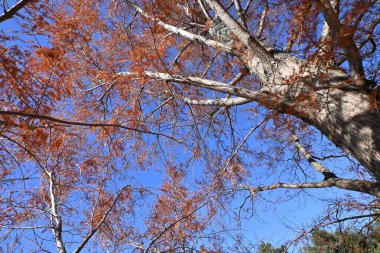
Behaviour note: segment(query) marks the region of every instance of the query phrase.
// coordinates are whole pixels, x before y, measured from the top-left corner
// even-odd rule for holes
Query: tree
[[[277,248],[273,247],[270,243],[264,243],[263,240],[260,244],[258,252],[261,253],[286,253],[286,251],[285,251],[283,246],[279,247],[281,248]]]
[[[373,219],[379,216],[374,202],[380,195],[380,152],[379,71],[379,2],[375,0],[303,0],[273,1],[171,0],[35,1],[21,0],[17,2],[1,2],[5,13],[1,14],[0,76],[0,164],[1,168],[0,227],[4,250],[9,252],[31,243],[34,250],[51,251],[53,241],[58,252],[79,252],[91,245],[110,251],[192,251],[211,252],[232,248],[244,252],[242,234],[232,232],[224,218],[237,200],[241,202],[233,211],[238,225],[249,202],[254,202],[263,192],[284,188],[291,197],[293,192],[308,194],[306,189],[338,187],[350,195],[332,200],[321,190],[321,197],[330,201],[316,226],[354,219]]]
[[[310,245],[307,245],[300,249],[300,252],[307,253],[331,253],[358,252],[375,253],[380,251],[379,242],[378,223],[373,224],[366,224],[365,229],[349,228],[343,228],[341,227],[333,232],[329,232],[322,229],[315,230],[311,235]],[[286,252],[284,246],[277,248],[273,247],[270,243],[266,243],[262,241],[259,248],[259,253]]]
[[[380,251],[378,234],[374,233],[374,227],[370,226],[368,233],[366,234],[359,230],[350,230],[350,229],[341,231],[337,230],[332,233],[327,231],[321,230],[315,231],[312,235],[312,245],[304,248],[302,252],[308,253],[319,252],[323,253],[334,252],[362,252],[375,253]]]

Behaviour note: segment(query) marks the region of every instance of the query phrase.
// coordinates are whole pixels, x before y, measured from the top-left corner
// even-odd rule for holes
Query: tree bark
[[[357,92],[353,92],[338,90],[329,91],[324,91],[320,96],[320,100],[321,106],[319,111],[314,110],[315,115],[308,115],[309,121],[331,140],[337,146],[341,148],[346,152],[352,155],[380,182],[380,116],[379,112],[371,103],[372,98],[368,94]]]
[[[353,80],[344,71],[335,69],[320,71],[314,66],[305,66],[298,60],[281,52],[281,56],[277,56],[276,68],[274,76],[268,78],[267,72],[258,73],[258,77],[266,75],[266,79],[261,78],[264,84],[262,91],[272,97],[272,102],[275,95],[278,99],[278,103],[267,103],[266,100],[258,101],[268,108],[298,117],[317,128],[337,146],[357,159],[376,179],[380,182],[380,115],[375,95],[368,91],[366,87],[357,86]],[[248,65],[255,74],[258,70],[256,59],[246,61]]]

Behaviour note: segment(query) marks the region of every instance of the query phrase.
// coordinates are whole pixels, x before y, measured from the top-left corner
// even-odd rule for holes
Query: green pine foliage
[[[306,247],[300,252],[305,253],[380,253],[380,230],[379,223],[375,225],[365,229],[350,229],[341,231],[337,230],[334,232],[330,232],[323,230],[319,230],[314,233],[311,238],[311,245]]]
[[[333,233],[325,230],[318,230],[313,233],[311,237],[310,244],[305,246],[298,251],[301,253],[380,253],[380,223],[373,224],[361,229],[351,229],[335,230]],[[285,246],[282,246],[278,248],[274,247],[271,243],[260,242],[258,253],[287,253]]]
[[[266,243],[262,241],[261,242],[259,248],[259,249],[258,253],[286,253],[285,248],[285,246],[281,246],[280,248],[276,248],[270,243]]]

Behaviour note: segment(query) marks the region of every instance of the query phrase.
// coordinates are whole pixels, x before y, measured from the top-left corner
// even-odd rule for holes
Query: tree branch
[[[229,84],[231,86],[235,86],[245,75],[244,73],[240,72],[233,78]]]
[[[261,15],[258,31],[256,35],[259,38],[263,37],[262,36],[263,31],[266,17],[268,12],[268,0],[264,0],[264,9],[262,14]]]
[[[369,194],[380,198],[380,183],[378,183],[367,181],[346,179],[336,178],[331,178],[324,181],[319,182],[303,183],[296,184],[286,183],[281,183],[281,182],[271,185],[267,186],[253,187],[248,187],[244,189],[249,190],[252,192],[259,192],[282,188],[293,189],[319,188],[336,187],[343,189]]]
[[[114,200],[111,204],[110,206],[104,214],[102,218],[98,224],[95,228],[91,228],[87,235],[82,242],[74,252],[74,253],[78,253],[84,248],[87,243],[98,230],[104,223],[106,221],[107,217],[115,205],[117,201],[125,189],[129,187],[129,185],[125,186],[124,186],[119,192]]]
[[[169,225],[164,228],[150,243],[146,249],[145,248],[144,253],[148,253],[150,249],[151,248],[152,248],[156,241],[160,238],[175,225],[183,220],[184,220],[191,216],[196,212],[205,206],[209,203],[218,198],[220,196],[212,197],[197,207],[187,213],[188,214],[183,215]]]
[[[244,14],[242,9],[241,4],[239,0],[234,0],[234,3],[236,11],[237,11],[240,24],[242,25],[244,29],[247,29],[247,26],[244,18]]]
[[[177,55],[176,55],[172,61],[169,65],[169,68],[172,69],[173,67],[177,62],[179,58],[182,54],[194,41],[191,41],[189,42],[181,49],[180,50]]]
[[[205,0],[211,8],[213,8],[216,14],[225,24],[237,38],[240,42],[244,44],[247,48],[251,50],[257,54],[256,56],[267,62],[269,62],[274,59],[273,55],[270,53],[256,40],[237,22],[235,20],[224,8],[218,1],[212,0]]]
[[[312,155],[306,150],[300,142],[298,136],[294,135],[293,136],[293,137],[297,147],[299,150],[304,156],[312,167],[317,171],[321,173],[325,176],[325,180],[329,179],[330,178],[337,178],[337,176],[333,173],[331,172],[325,167],[320,163],[316,161]]]
[[[66,249],[63,242],[62,235],[62,221],[61,217],[58,213],[57,202],[54,190],[55,186],[53,172],[49,172],[49,194],[51,205],[51,212],[50,216],[52,225],[52,230],[54,235],[57,248],[59,253],[66,253]]]
[[[255,91],[244,88],[231,86],[228,84],[221,82],[202,78],[196,77],[186,77],[178,75],[171,75],[166,73],[145,71],[144,74],[147,77],[160,80],[186,84],[198,87],[205,88],[216,91],[233,95],[255,101],[265,101],[269,102],[278,103],[278,99],[273,95],[269,96],[263,92],[259,91]],[[129,72],[118,72],[119,75],[139,77],[139,73]]]
[[[270,118],[270,116],[268,116],[263,119],[263,120],[256,124],[257,125],[250,130],[250,131],[244,138],[241,142],[236,148],[233,153],[228,159],[226,163],[223,168],[222,173],[228,168],[233,160],[237,155],[237,154],[241,148],[247,141],[250,136],[259,128],[260,128],[263,123],[267,122]]]
[[[361,86],[365,84],[365,75],[364,68],[362,62],[362,58],[357,47],[356,46],[353,38],[353,34],[341,34],[342,26],[339,20],[339,13],[335,11],[333,7],[328,0],[318,0],[321,4],[322,9],[322,13],[330,31],[332,35],[337,39],[342,39],[341,36],[345,36],[345,42],[340,44],[343,48],[347,57],[347,60],[349,64],[351,75],[354,79],[357,85]]]
[[[165,29],[175,34],[180,35],[190,40],[195,41],[204,45],[220,49],[227,53],[234,54],[232,48],[224,44],[214,40],[208,39],[206,37],[199,35],[191,33],[185,30],[171,25],[164,22],[157,18],[152,17],[146,13],[139,7],[127,1],[127,4],[131,6],[133,8],[143,17],[152,20]]]
[[[371,53],[372,51],[375,52],[376,50],[376,44],[373,39],[372,36],[372,34],[377,25],[380,23],[380,15],[379,13],[376,17],[376,20],[375,20],[368,25],[367,35],[365,36],[364,40],[357,45],[358,50],[360,50],[369,42],[371,42],[372,46],[372,48]],[[336,64],[339,66],[344,63],[347,59],[347,57],[343,57],[343,58],[337,60]],[[369,54],[367,53],[362,57],[364,57]]]
[[[20,116],[27,117],[36,118],[68,125],[82,126],[93,127],[115,127],[124,129],[141,133],[149,134],[153,135],[160,136],[173,140],[181,144],[183,144],[183,142],[172,137],[168,135],[156,132],[149,131],[130,127],[119,124],[97,123],[88,123],[76,121],[72,121],[61,119],[56,118],[49,116],[38,114],[30,113],[15,111],[6,111],[0,110],[0,115],[5,115]]]
[[[254,0],[248,0],[245,7],[243,11],[243,15],[246,15],[249,9],[249,8],[251,5],[253,1]]]
[[[208,20],[212,20],[212,18],[208,12],[207,11],[202,1],[203,0],[198,0],[198,2],[205,16]]]
[[[0,15],[0,23],[1,23],[11,18],[20,10],[30,2],[32,2],[32,0],[21,0],[18,2],[10,8],[4,12],[4,13]]]
[[[226,98],[206,99],[193,99],[183,96],[177,95],[173,95],[177,98],[183,101],[188,104],[194,105],[211,106],[235,106],[245,104],[251,102],[251,100],[244,98],[237,97],[235,98]]]

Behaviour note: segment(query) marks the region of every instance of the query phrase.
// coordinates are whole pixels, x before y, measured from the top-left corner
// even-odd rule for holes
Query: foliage
[[[18,252],[26,249],[35,252],[101,251],[116,252],[247,252],[251,248],[246,221],[255,216],[258,207],[273,211],[276,205],[306,201],[324,205],[324,210],[295,237],[295,243],[307,235],[308,227],[328,225],[337,222],[372,221],[379,216],[376,201],[380,196],[380,173],[379,50],[379,0],[288,0],[284,1],[212,0],[51,0],[4,0],[0,5],[0,119],[0,249],[6,252]],[[262,244],[263,250],[276,251],[270,244]],[[329,240],[341,240],[336,234],[327,234]],[[346,232],[350,238],[358,231]]]
[[[309,253],[319,252],[324,253],[333,253],[337,252],[346,253],[356,252],[361,253],[376,253],[380,252],[380,238],[378,233],[376,230],[378,226],[374,227],[370,225],[369,231],[365,233],[361,230],[356,229],[352,230],[349,229],[341,231],[337,230],[332,233],[324,230],[319,230],[313,233],[311,239],[312,245],[303,249],[302,252]]]
[[[258,253],[286,253],[285,248],[284,246],[279,247],[281,248],[276,248],[269,243],[264,243],[266,242],[261,241],[261,244],[260,242]]]

